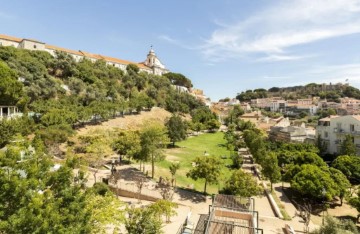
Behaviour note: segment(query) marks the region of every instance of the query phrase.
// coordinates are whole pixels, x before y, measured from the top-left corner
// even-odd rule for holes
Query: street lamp
[[[324,225],[324,215],[326,207],[325,201],[326,195],[326,190],[324,187],[322,190],[323,202],[324,206],[323,209],[324,207],[323,211],[322,220],[322,225]]]
[[[283,163],[281,164],[282,172],[284,174],[284,166],[286,165]],[[284,179],[282,178],[282,189],[284,188]],[[282,176],[282,177],[284,177]]]

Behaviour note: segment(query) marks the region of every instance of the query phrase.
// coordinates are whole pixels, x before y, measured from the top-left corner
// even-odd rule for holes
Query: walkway
[[[301,217],[295,216],[296,208],[288,198],[285,194],[282,189],[282,183],[273,184],[273,189],[276,195],[280,200],[286,211],[293,220],[288,221],[277,218],[274,213],[271,207],[270,203],[268,199],[265,195],[262,197],[255,197],[256,209],[259,213],[259,227],[263,229],[265,233],[284,233],[283,229],[287,223],[289,225],[297,232],[302,233],[305,227],[304,222]],[[260,183],[260,179],[255,175],[251,169],[255,164],[251,163],[251,155],[244,155],[244,163],[242,169],[247,172],[253,174],[254,178]],[[310,221],[309,229],[310,231],[318,227]],[[283,186],[290,187],[290,185],[285,182]]]

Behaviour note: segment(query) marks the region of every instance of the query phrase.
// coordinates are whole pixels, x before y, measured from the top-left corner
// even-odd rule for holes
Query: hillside
[[[42,138],[48,146],[61,143],[74,133],[73,129],[88,124],[92,124],[126,114],[139,113],[150,110],[154,107],[160,107],[172,113],[176,113],[207,116],[212,118],[203,117],[195,118],[194,122],[200,122],[204,129],[210,119],[215,118],[204,104],[193,96],[185,92],[179,92],[174,88],[173,84],[191,87],[191,80],[180,74],[171,72],[162,76],[141,72],[138,66],[134,64],[129,64],[124,71],[111,65],[107,65],[105,61],[100,59],[94,62],[84,58],[77,63],[70,54],[59,52],[54,56],[45,51],[34,51],[10,47],[0,46],[0,106],[17,106],[24,116],[32,116],[32,118],[25,118],[8,121],[0,121],[0,147],[6,145],[16,134],[27,135],[34,133]]]
[[[85,135],[89,133],[100,129],[104,131],[117,129],[128,130],[140,129],[143,125],[145,123],[149,121],[156,121],[164,123],[166,119],[171,117],[171,113],[161,108],[154,107],[151,111],[146,111],[141,113],[137,115],[126,115],[123,117],[111,119],[98,125],[90,125],[83,128],[78,129],[77,132],[78,135]]]
[[[348,97],[353,98],[360,99],[360,90],[347,84],[337,83],[339,84],[321,84],[311,83],[303,86],[283,87],[273,87],[267,90],[261,88],[252,90],[248,90],[244,92],[239,93],[236,98],[241,101],[250,101],[251,99],[271,97],[281,97],[287,100],[290,100],[306,98],[318,96],[322,99],[326,99],[329,101],[339,102],[339,98],[344,97]]]

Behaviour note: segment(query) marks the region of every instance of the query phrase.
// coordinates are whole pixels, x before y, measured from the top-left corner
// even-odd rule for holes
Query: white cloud
[[[174,45],[181,47],[185,49],[187,49],[192,50],[197,48],[193,47],[186,45],[186,44],[179,41],[167,35],[163,34],[158,36],[158,39],[162,40]]]
[[[264,61],[272,62],[281,61],[287,61],[298,60],[310,57],[314,57],[308,55],[304,56],[286,55],[276,54],[272,54],[258,59],[256,60],[261,62]]]
[[[290,1],[283,1],[276,5],[257,13],[243,21],[230,25],[216,23],[220,27],[213,32],[210,38],[206,40],[202,50],[207,59],[216,60],[249,55],[262,56],[269,55],[261,61],[277,61],[301,59],[308,56],[290,55],[288,49],[295,46],[332,38],[356,33],[360,33],[360,0],[333,0],[330,2],[326,0],[294,0]]]

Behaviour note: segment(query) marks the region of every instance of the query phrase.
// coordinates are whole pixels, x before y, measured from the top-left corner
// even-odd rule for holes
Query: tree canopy
[[[202,179],[206,180],[205,181],[204,188],[204,193],[206,194],[207,183],[212,184],[217,183],[221,174],[221,166],[222,162],[217,158],[216,157],[202,156],[203,157],[198,157],[194,160],[193,164],[194,162],[195,167],[190,170],[187,174],[187,177],[189,177],[195,180]]]
[[[262,189],[257,183],[256,179],[250,174],[245,172],[241,169],[235,171],[227,181],[221,193],[223,193],[231,195],[237,195],[243,197],[249,197],[259,195],[263,191]]]

